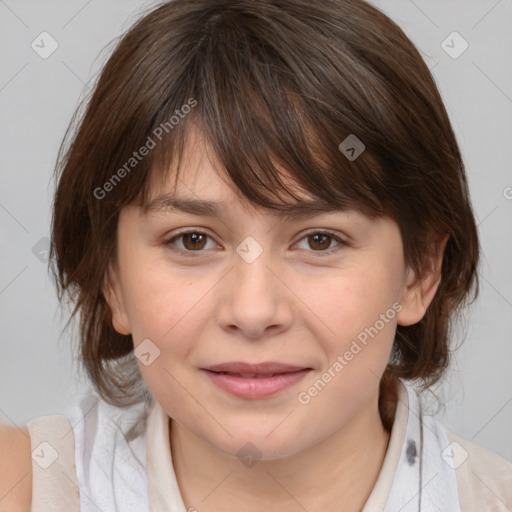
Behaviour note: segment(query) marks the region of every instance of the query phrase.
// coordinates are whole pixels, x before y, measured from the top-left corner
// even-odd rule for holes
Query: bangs
[[[166,102],[158,106],[158,112],[146,136],[163,126],[191,99],[198,103],[173,129],[165,130],[152,155],[150,170],[154,178],[162,184],[172,178],[177,186],[191,129],[195,131],[205,143],[212,164],[220,176],[225,178],[243,198],[263,208],[285,211],[290,203],[300,203],[301,199],[294,191],[304,191],[323,207],[342,210],[353,209],[372,215],[383,214],[383,176],[368,146],[357,159],[351,161],[339,150],[339,145],[350,135],[365,139],[358,126],[361,120],[353,117],[354,107],[347,99],[337,108],[315,88],[313,70],[309,69],[299,55],[291,57],[298,38],[279,38],[284,48],[266,46],[264,33],[256,34],[240,19],[233,26],[227,13],[223,18],[192,34],[187,34],[189,41],[183,59],[185,64],[177,77],[167,84]],[[148,204],[150,194],[148,178],[142,185],[138,199],[143,208]],[[336,95],[344,94],[336,71]]]

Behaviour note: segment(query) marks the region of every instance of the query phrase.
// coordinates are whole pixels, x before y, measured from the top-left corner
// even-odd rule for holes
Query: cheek
[[[338,272],[323,283],[323,292],[317,286],[309,288],[308,305],[323,322],[316,321],[315,339],[321,344],[325,355],[322,370],[314,377],[329,381],[324,392],[322,390],[323,399],[316,402],[318,407],[324,401],[343,399],[347,403],[367,399],[368,395],[360,396],[363,389],[371,390],[378,381],[388,362],[395,336],[398,311],[401,307],[397,300],[399,296],[400,282],[393,268],[377,262],[362,268],[355,267]],[[315,387],[322,389],[322,382]]]
[[[398,287],[392,274],[375,266],[360,272],[355,269],[325,283],[324,293],[311,293],[311,308],[328,328],[318,326],[315,337],[317,342],[321,343],[325,357],[323,366],[301,388],[297,400],[310,415],[330,425],[337,425],[347,421],[370,397],[378,388],[379,380],[387,365],[392,348],[396,329],[397,315],[401,305],[396,302]],[[344,407],[329,409],[328,419],[325,419],[326,404],[342,404]],[[318,429],[322,428],[319,422]]]
[[[205,310],[207,303],[206,296],[215,283],[214,277],[207,273],[187,272],[173,268],[165,258],[142,257],[132,257],[127,274],[125,296],[127,300],[126,307],[129,318],[135,345],[147,338],[153,340],[164,351],[180,352],[186,349],[194,338],[208,316]]]
[[[139,368],[145,382],[154,396],[163,402],[168,401],[167,410],[179,415],[179,411],[187,409],[190,396],[184,391],[183,384],[189,377],[186,371],[186,362],[195,349],[207,322],[211,319],[211,311],[208,311],[208,291],[215,285],[215,279],[207,273],[192,275],[177,271],[165,260],[150,260],[142,258],[132,258],[127,274],[125,296],[127,300],[127,308],[136,354],[139,344],[145,343],[151,353],[150,364],[139,358]],[[139,353],[148,351],[141,346]]]
[[[334,274],[323,282],[321,286],[317,283],[304,293],[307,298],[306,303],[322,322],[335,339],[345,339],[355,337],[358,333],[375,324],[381,316],[391,309],[388,315],[393,321],[394,313],[393,305],[399,295],[399,286],[394,275],[390,274],[386,275],[383,271],[374,267],[366,269],[353,269]],[[385,322],[387,326],[394,322]]]

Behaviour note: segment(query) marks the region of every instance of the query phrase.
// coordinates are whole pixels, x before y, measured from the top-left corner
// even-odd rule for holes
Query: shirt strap
[[[80,512],[79,487],[76,476],[75,455],[75,444],[72,426],[67,418],[61,415],[39,416],[27,424],[31,440],[32,464],[32,505],[31,512]]]

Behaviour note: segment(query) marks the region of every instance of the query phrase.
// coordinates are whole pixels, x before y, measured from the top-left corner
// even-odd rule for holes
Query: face
[[[170,417],[219,450],[234,456],[249,441],[259,449],[264,460],[288,456],[317,444],[348,424],[376,394],[392,348],[397,322],[408,325],[419,320],[431,298],[431,291],[420,288],[404,261],[402,243],[398,225],[389,218],[372,219],[354,211],[333,211],[299,220],[248,206],[217,173],[199,144],[188,156],[176,190],[169,186],[153,186],[152,198],[161,197],[146,215],[134,204],[121,210],[118,227],[118,258],[111,271],[109,297],[116,331],[132,334],[141,372],[150,391]],[[170,207],[170,199],[161,196],[172,191],[172,198],[209,201],[218,204],[219,214],[193,213]],[[225,375],[206,369],[236,361],[248,364],[277,363],[284,366],[257,369],[257,377],[253,368],[224,367]]]

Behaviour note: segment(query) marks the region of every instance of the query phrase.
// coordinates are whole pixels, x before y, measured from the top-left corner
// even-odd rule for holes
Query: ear
[[[111,265],[109,265],[104,284],[103,292],[111,313],[112,323],[115,330],[120,334],[127,335],[131,333],[131,331],[125,306],[122,297],[123,297],[119,283],[119,279],[117,269]]]
[[[418,323],[423,317],[433,299],[441,281],[441,274],[443,257],[446,244],[449,238],[449,233],[442,237],[438,238],[432,243],[431,252],[431,256],[427,263],[428,267],[419,277],[412,268],[408,268],[403,290],[401,303],[403,307],[397,317],[398,325],[407,326]]]

